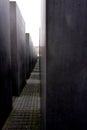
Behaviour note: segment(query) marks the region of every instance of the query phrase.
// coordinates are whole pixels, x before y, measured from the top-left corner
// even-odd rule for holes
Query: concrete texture
[[[31,79],[27,80],[27,83],[30,83],[35,84],[40,83],[40,80],[36,79]]]
[[[39,79],[40,77],[39,72],[36,72],[35,74],[35,72],[31,74],[31,78],[34,79]]]
[[[46,84],[47,85],[43,84],[44,80],[42,81],[43,89],[45,89],[46,89],[46,97],[45,95],[45,91],[43,90],[42,93],[43,104],[47,104],[44,108],[44,114],[43,116],[46,121],[46,130],[58,130],[56,129],[63,130],[71,130],[79,129],[86,130],[87,128],[87,122],[86,124],[87,118],[87,87],[86,89],[87,83],[87,44],[86,46],[87,38],[87,1],[85,0],[74,1],[72,0],[47,0],[46,3],[46,40],[44,44],[46,43],[47,54],[46,61],[47,59],[46,66],[46,70],[43,69],[43,64],[46,60],[42,60],[42,67],[43,71],[42,72],[43,78],[46,71]],[[43,49],[41,54],[43,55],[43,51],[45,52],[44,46],[43,44]],[[46,118],[45,115],[45,111],[46,113]]]
[[[10,112],[12,108],[12,90],[11,86],[12,88],[11,83],[11,55],[10,51],[11,53],[10,42],[10,21],[9,6],[9,1],[7,0],[0,0],[0,130],[3,124]]]
[[[29,42],[29,59],[30,63],[29,61],[29,67],[30,73],[31,73],[34,67],[37,60],[37,55],[35,51],[35,49],[33,45],[33,42],[30,35]]]
[[[25,23],[20,11],[16,3],[17,2],[12,2],[11,0],[10,5],[10,14],[11,30],[11,56],[12,72],[12,83],[13,91],[13,95],[19,95],[25,83],[26,75],[26,48],[25,33]]]
[[[30,54],[30,74],[32,72],[33,66],[33,43],[31,38],[30,36],[29,42]]]
[[[13,109],[3,128],[2,130],[41,130],[40,127],[41,114],[40,109],[41,108],[40,103],[40,83],[33,84],[33,80],[32,82],[28,82],[24,88],[20,96],[15,98],[14,102],[13,103]]]
[[[29,73],[29,33],[26,33],[26,78],[28,79],[30,74]]]

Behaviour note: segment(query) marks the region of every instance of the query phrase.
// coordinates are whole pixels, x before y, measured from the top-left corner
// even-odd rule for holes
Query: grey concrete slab
[[[27,83],[30,84],[40,84],[40,80],[39,79],[35,79],[29,78],[31,79],[27,80]]]
[[[26,53],[25,55],[26,50],[24,49],[26,49],[25,34],[25,23],[20,11],[15,1],[10,1],[10,14],[11,30],[11,56],[12,72],[12,79],[13,93],[14,97],[15,95],[19,95],[25,83],[26,75]]]
[[[42,96],[43,102],[42,104],[44,109],[43,110],[44,116],[43,114],[44,122],[46,119],[46,130],[55,130],[60,129],[58,130],[83,129],[83,130],[87,129],[87,122],[86,124],[87,118],[87,87],[86,89],[87,83],[87,48],[86,44],[87,38],[87,1],[85,0],[74,1],[72,0],[47,0],[46,3],[46,29],[45,33],[43,29],[45,25],[43,20],[42,23],[43,28],[42,26],[43,33],[42,31],[43,40],[40,42],[44,45],[41,45],[42,65],[42,69],[41,69],[43,77],[42,84],[43,88],[42,89]],[[45,56],[45,47],[46,49],[46,54],[47,54],[46,58],[44,58]],[[45,16],[45,12],[44,10],[43,19],[44,20]],[[47,34],[46,35],[46,39],[45,39],[43,34]],[[45,72],[46,74],[46,79],[48,80],[45,80]],[[44,79],[46,82],[46,84],[44,84]],[[46,42],[46,48],[45,46],[44,48],[45,44]],[[46,70],[45,67],[45,63],[46,65]]]
[[[31,75],[31,78],[34,79],[40,79],[40,75]]]
[[[30,58],[29,56],[30,61],[29,64],[30,70],[30,74],[32,72],[34,67],[37,60],[37,55],[35,51],[35,49],[33,45],[33,42],[31,37],[30,35],[29,42],[29,48],[30,48],[29,52],[30,52],[29,54]]]
[[[26,33],[26,78],[29,78],[30,74],[29,71],[30,73],[29,68],[29,52],[30,54],[29,49],[29,33]]]
[[[30,59],[29,65],[30,69],[30,74],[32,72],[34,65],[34,60],[33,62],[34,58],[33,51],[34,50],[33,45],[33,43],[30,35],[29,42],[29,49],[30,55],[29,59]]]
[[[10,21],[9,6],[9,0],[0,0],[0,130],[4,122],[8,116],[12,108],[12,93],[11,78],[11,53],[10,38]]]
[[[40,75],[40,73],[38,72],[32,72],[31,75]]]

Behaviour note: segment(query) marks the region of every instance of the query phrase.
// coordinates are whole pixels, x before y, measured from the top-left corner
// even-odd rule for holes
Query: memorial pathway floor
[[[39,68],[39,61],[38,61],[32,73],[31,74],[30,78],[25,82],[27,82],[24,88],[19,97],[16,97],[13,102],[13,109],[3,128],[1,129],[4,130],[40,130],[40,120],[41,116],[40,111],[40,85]]]

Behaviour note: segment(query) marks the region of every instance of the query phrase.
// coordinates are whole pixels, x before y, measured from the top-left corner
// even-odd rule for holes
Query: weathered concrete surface
[[[47,55],[46,69],[43,73],[42,71],[43,77],[46,70],[46,77],[47,81],[46,82],[46,86],[42,84],[44,90],[46,87],[46,97],[45,95],[45,91],[42,91],[42,100],[44,97],[44,101],[43,104],[46,103],[46,105],[44,109],[44,115],[46,111],[46,119],[45,116],[44,116],[44,120],[46,120],[46,129],[49,130],[55,130],[60,129],[58,130],[77,129],[83,129],[83,130],[87,129],[87,122],[86,124],[87,118],[87,68],[87,37],[87,1],[85,0],[74,1],[72,0],[47,0],[46,3],[46,11],[47,9],[46,16],[46,41],[44,44],[46,43]],[[43,67],[43,62],[46,60],[42,60],[42,69]],[[44,52],[44,47],[43,50]]]
[[[26,75],[26,52],[25,54],[26,48],[25,33],[25,23],[18,7],[16,3],[17,2],[12,2],[11,0],[10,5],[10,13],[11,29],[11,55],[12,71],[12,81],[13,91],[13,95],[19,95],[25,83]]]
[[[34,67],[37,60],[37,57],[34,46],[33,47],[33,42],[31,38],[31,37],[30,35],[29,42],[29,67],[30,73],[31,73]]]
[[[29,73],[29,33],[26,33],[26,78],[28,79],[30,74]]]
[[[11,53],[10,42],[10,21],[9,6],[9,1],[7,0],[0,0],[0,130],[3,124],[10,112],[12,107],[12,95],[11,80],[11,55],[10,51]]]
[[[33,43],[31,38],[30,36],[29,42],[30,54],[30,74],[32,72],[33,66]]]

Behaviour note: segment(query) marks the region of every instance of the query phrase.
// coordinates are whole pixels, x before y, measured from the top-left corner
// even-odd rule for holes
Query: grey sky
[[[26,27],[26,32],[29,32],[31,35],[34,45],[37,46],[39,45],[39,34],[40,20],[40,4],[41,0],[9,0],[12,1],[17,1],[17,3],[20,9],[25,21]]]

